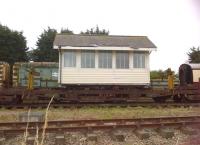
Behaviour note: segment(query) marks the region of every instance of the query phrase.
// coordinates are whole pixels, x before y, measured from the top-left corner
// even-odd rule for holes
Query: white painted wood
[[[98,68],[98,51],[96,49],[95,54],[95,68]]]
[[[133,52],[129,52],[129,68],[132,68],[133,66]]]
[[[193,70],[193,81],[195,82],[199,82],[200,78],[200,70]]]
[[[108,47],[110,46],[101,47],[97,46],[99,47],[80,47],[64,46],[59,47],[63,50],[67,49],[70,50],[68,49],[73,50],[116,50],[123,51],[121,50],[132,51],[156,51],[156,48],[139,48],[123,47]],[[56,49],[60,48],[57,46],[52,47],[55,49]]]
[[[149,60],[149,53],[146,53],[146,68],[133,68],[133,52],[129,50],[129,60],[130,64],[129,65],[129,69],[116,69],[116,52],[114,51],[111,53],[113,54],[112,61],[112,65],[113,65],[111,69],[106,69],[98,68],[98,51],[96,51],[95,56],[95,68],[81,68],[81,61],[80,63],[81,57],[81,50],[77,50],[76,61],[77,61],[76,66],[77,67],[71,68],[64,67],[64,56],[62,55],[63,62],[61,70],[62,70],[62,76],[61,74],[62,80],[62,84],[123,84],[121,85],[130,84],[145,85],[150,83],[150,79]]]
[[[112,54],[112,68],[115,69],[116,67],[116,51],[113,51]]]
[[[67,69],[63,69],[62,76],[62,82],[65,84],[148,84],[150,81],[149,74],[148,76],[149,71],[147,70],[141,70],[129,69],[127,70],[117,69],[77,69],[76,72],[73,68],[73,70]]]

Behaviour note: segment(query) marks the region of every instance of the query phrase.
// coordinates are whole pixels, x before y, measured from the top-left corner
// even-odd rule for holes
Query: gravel
[[[92,134],[94,134],[98,136],[98,138],[97,142],[93,141],[88,141],[87,138],[87,134],[85,133],[78,132],[70,133],[66,133],[64,134],[65,138],[65,144],[68,145],[189,145],[188,141],[195,138],[196,139],[200,137],[197,135],[189,136],[184,134],[179,130],[174,130],[175,136],[172,138],[167,139],[160,136],[155,130],[152,130],[148,133],[150,133],[150,138],[142,140],[141,140],[135,135],[131,129],[127,129],[125,130],[115,130],[118,134],[122,134],[125,135],[125,142],[118,142],[113,140],[112,133],[109,131],[100,131],[92,132]],[[22,135],[18,135],[15,137],[5,141],[3,144],[6,145],[22,145],[23,140],[23,136]],[[57,134],[50,133],[52,134],[47,133],[46,136],[45,140],[44,145],[54,145],[55,143],[55,137]]]

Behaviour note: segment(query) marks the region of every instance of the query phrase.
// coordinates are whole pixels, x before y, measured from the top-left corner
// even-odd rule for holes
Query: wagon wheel
[[[15,95],[15,97],[14,101],[11,102],[14,102],[16,104],[21,104],[23,102],[22,97],[22,95]]]
[[[154,102],[159,103],[165,103],[166,102],[166,98],[162,97],[153,97]]]
[[[180,95],[174,95],[173,98],[174,102],[179,103],[182,101],[182,96]]]
[[[182,96],[182,101],[185,102],[192,102],[192,100],[190,100],[188,94],[184,94],[180,95]]]

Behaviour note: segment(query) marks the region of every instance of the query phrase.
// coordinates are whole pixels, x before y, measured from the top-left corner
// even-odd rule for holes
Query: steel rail
[[[55,103],[51,104],[51,107],[56,108],[74,108],[91,107],[139,107],[137,106],[144,107],[191,107],[189,106],[196,107],[200,107],[200,103],[175,103],[171,102],[163,103],[145,102],[138,102],[120,103],[86,103],[82,102],[80,103]],[[49,103],[25,103],[23,104],[16,104],[18,105],[12,104],[0,104],[0,108],[13,109],[30,108],[46,108],[48,104]]]
[[[150,118],[120,119],[112,119],[92,120],[68,120],[52,121],[48,121],[48,125],[46,129],[45,127],[46,132],[52,132],[65,131],[70,132],[88,130],[95,130],[116,129],[123,129],[127,128],[131,129],[144,128],[157,128],[165,126],[168,127],[181,127],[189,125],[198,125],[200,128],[200,116],[183,116],[181,117],[164,117]],[[32,133],[36,132],[37,127],[41,132],[43,129],[44,122],[7,122],[5,123],[0,123],[0,132],[7,133],[17,133],[24,132],[26,129],[28,123],[28,132],[32,132]]]
[[[162,124],[158,123],[150,124],[152,123],[146,124],[141,123],[140,125],[135,124],[113,125],[98,125],[82,126],[64,127],[49,127],[45,128],[46,132],[49,133],[66,132],[76,132],[85,131],[98,130],[102,130],[119,129],[132,129],[134,130],[144,128],[152,128],[167,127],[180,127],[192,125],[200,125],[200,121],[196,122],[190,121],[192,122],[184,122],[166,123]],[[0,132],[3,133],[24,133],[26,130],[25,128],[20,128],[18,129],[0,129]],[[38,128],[28,128],[27,131],[30,133],[36,133],[37,129]],[[39,128],[38,131],[41,132],[43,131],[43,128]]]

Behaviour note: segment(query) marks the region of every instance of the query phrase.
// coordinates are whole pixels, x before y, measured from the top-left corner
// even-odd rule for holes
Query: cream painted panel
[[[62,83],[65,84],[100,84],[98,83],[105,84],[115,84],[119,83],[124,84],[148,84],[150,81],[149,75],[149,71],[145,69],[139,69],[135,70],[133,69],[127,70],[129,69],[119,70],[113,69],[109,70],[101,69],[63,69],[62,74]]]
[[[200,80],[200,70],[193,70],[193,81],[195,82],[199,82]]]
[[[76,68],[66,68],[62,63],[62,84],[149,84],[150,82],[149,62],[149,54],[146,55],[146,69],[139,69],[133,68],[133,59],[132,52],[129,53],[130,57],[130,68],[128,69],[117,69],[116,70],[115,65],[116,55],[114,50],[113,52],[113,68],[111,69],[99,69],[98,66],[97,60],[98,60],[96,51],[96,68],[91,68],[93,69],[87,68],[81,68],[80,63],[80,50],[77,50],[77,64]]]

